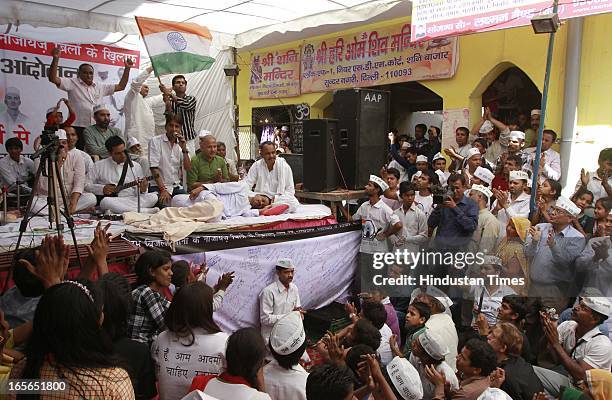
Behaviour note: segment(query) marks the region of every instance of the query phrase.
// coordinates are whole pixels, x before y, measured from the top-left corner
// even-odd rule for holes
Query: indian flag
[[[210,47],[212,36],[208,28],[192,23],[182,23],[139,17],[135,17],[154,69],[157,76],[168,74],[183,74],[209,69],[215,60],[210,55]]]

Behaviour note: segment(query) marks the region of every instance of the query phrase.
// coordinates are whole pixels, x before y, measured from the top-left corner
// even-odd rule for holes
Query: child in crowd
[[[604,197],[597,200],[595,204],[594,215],[594,224],[592,232],[585,232],[588,234],[592,233],[593,237],[601,237],[605,236],[606,228],[606,223],[608,215],[612,209],[612,198],[608,197]]]
[[[573,226],[584,234],[593,231],[594,223],[595,221],[593,217],[584,212],[585,210],[592,207],[594,197],[592,192],[584,188],[580,188],[572,197],[571,200],[579,207],[581,211],[577,218],[574,221]]]
[[[387,183],[389,187],[388,189],[384,191],[383,197],[381,198],[383,202],[387,205],[393,210],[398,209],[401,205],[399,198],[399,194],[400,172],[395,168],[390,168],[386,170],[386,175],[383,177]]]
[[[408,306],[404,325],[405,335],[404,347],[400,352],[399,339],[395,334],[391,339],[390,344],[394,356],[397,356],[409,358],[412,351],[412,342],[426,329],[425,324],[431,315],[431,308],[426,304],[420,301],[416,301]]]

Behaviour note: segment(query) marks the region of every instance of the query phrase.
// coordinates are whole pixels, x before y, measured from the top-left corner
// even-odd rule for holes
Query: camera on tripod
[[[448,199],[452,199],[455,195],[454,187],[449,186],[446,188],[437,185],[433,185],[431,189],[433,197],[433,205],[441,204]]]
[[[41,133],[41,146],[46,147],[51,145],[52,146],[58,146],[59,148],[59,138],[56,134],[58,128],[56,127],[51,127],[47,129],[44,129]]]

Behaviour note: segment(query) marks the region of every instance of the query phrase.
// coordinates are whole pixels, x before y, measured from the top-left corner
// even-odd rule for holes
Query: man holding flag
[[[182,132],[187,142],[190,152],[195,153],[195,114],[197,103],[195,97],[186,95],[187,81],[182,74],[186,74],[209,69],[214,62],[214,58],[210,57],[210,47],[212,36],[207,28],[193,23],[181,23],[140,17],[136,17],[136,21],[149,54],[154,72],[157,77],[168,74],[180,74],[173,77],[172,82],[172,91],[159,82],[166,108],[166,113],[180,114],[183,120]]]

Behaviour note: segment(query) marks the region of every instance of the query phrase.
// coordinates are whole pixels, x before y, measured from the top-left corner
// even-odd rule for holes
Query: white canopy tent
[[[246,50],[263,47],[345,29],[376,21],[411,15],[411,2],[406,0],[310,0],[301,2],[282,0],[83,0],[22,1],[15,0],[0,0],[0,33],[51,42],[68,43],[95,43],[115,46],[141,51],[141,67],[148,65],[148,57],[133,16],[139,16],[183,22],[192,22],[208,27],[214,36],[210,54],[217,59],[210,70],[188,75],[188,93],[198,98],[195,126],[196,130],[208,129],[231,150],[236,144],[233,128],[234,121],[231,78],[225,77],[223,66],[233,63],[230,47]],[[159,93],[156,79],[150,79],[151,96]],[[171,76],[161,78],[163,83],[169,85]],[[235,158],[234,154],[228,150],[228,157]]]

